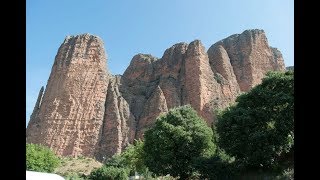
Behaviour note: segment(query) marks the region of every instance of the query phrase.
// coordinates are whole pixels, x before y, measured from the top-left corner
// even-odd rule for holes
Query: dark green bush
[[[123,168],[119,168],[111,166],[105,166],[105,165],[100,168],[93,171],[92,171],[88,177],[89,179],[94,180],[127,180],[128,178],[128,169]]]

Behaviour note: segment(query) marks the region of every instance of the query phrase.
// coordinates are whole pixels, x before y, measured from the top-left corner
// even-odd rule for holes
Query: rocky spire
[[[285,71],[284,62],[280,51],[269,46],[264,30],[247,30],[240,34],[235,34],[215,43],[206,51],[200,40],[196,40],[188,44],[182,42],[174,45],[166,50],[160,59],[148,54],[138,54],[133,57],[129,66],[122,76],[113,76],[109,74],[106,65],[106,58],[102,40],[96,36],[85,34],[74,36],[68,36],[64,41],[59,49],[55,59],[45,92],[42,97],[43,87],[41,90],[27,129],[27,142],[44,144],[50,147],[59,155],[70,155],[74,156],[81,155],[95,157],[100,160],[121,152],[125,147],[135,139],[143,137],[144,132],[154,124],[158,115],[167,111],[171,108],[183,105],[190,104],[209,125],[215,122],[215,110],[222,109],[233,103],[238,95],[249,90],[260,82],[267,72],[272,70]]]

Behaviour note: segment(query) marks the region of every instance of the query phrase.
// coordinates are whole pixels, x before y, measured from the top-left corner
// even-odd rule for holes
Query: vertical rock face
[[[214,78],[214,75],[212,71],[209,63],[209,59],[204,47],[199,40],[197,40],[190,43],[186,54],[185,67],[185,86],[187,94],[187,102],[184,104],[190,104],[207,122],[209,126],[212,123],[213,119],[212,103],[213,99],[220,95],[220,88],[217,82]],[[193,75],[197,74],[197,76]]]
[[[221,90],[220,105],[225,105],[233,101],[237,96],[240,92],[240,88],[238,83],[232,66],[227,51],[221,46],[219,45],[211,47],[208,51],[209,60],[211,67],[211,68],[214,74],[214,79],[219,83]],[[216,104],[217,106],[217,102],[215,102]],[[218,107],[215,108],[219,108],[219,105]]]
[[[209,52],[211,49],[218,48],[215,46],[222,46],[226,51],[229,59],[232,66],[238,83],[240,87],[241,91],[247,91],[254,86],[260,83],[266,72],[272,70],[279,70],[283,71],[285,68],[281,53],[277,50],[269,46],[267,39],[263,30],[254,29],[256,30],[247,30],[240,34],[236,34],[231,36],[216,43],[210,47]]]
[[[102,40],[98,37],[87,34],[82,35],[67,37],[60,47],[56,56],[48,82],[37,114],[31,118],[27,128],[27,142],[43,144],[48,146],[54,150],[58,155],[71,155],[75,156],[80,155],[92,156],[95,151],[100,133],[100,129],[103,122],[105,107],[105,103],[109,76],[106,67],[106,56]]]
[[[126,100],[122,96],[122,94],[119,89],[120,89],[122,85],[120,76],[114,76],[110,78],[109,83],[106,99],[105,106],[105,111],[101,134],[99,138],[99,145],[96,151],[95,156],[97,159],[102,160],[105,158],[117,153],[121,153],[121,150],[127,146],[128,144],[133,142],[135,135],[135,131],[136,125],[135,118],[131,112],[130,113],[129,105]]]
[[[168,110],[166,100],[164,95],[160,87],[161,86],[157,86],[154,91],[145,103],[143,112],[140,117],[138,126],[137,127],[137,133],[136,138],[140,138],[141,139],[143,138],[143,134],[146,129],[152,127],[154,123],[156,118],[158,117],[160,113],[167,112]]]
[[[44,95],[41,90],[27,129],[27,142],[39,143],[47,145],[60,155],[80,155],[93,156],[100,160],[121,152],[125,147],[135,139],[142,138],[145,131],[154,124],[158,116],[172,108],[183,105],[190,104],[209,125],[214,122],[214,110],[224,108],[235,101],[236,97],[242,92],[248,91],[254,86],[260,83],[266,72],[273,70],[284,71],[285,67],[281,53],[275,48],[269,46],[263,30],[247,30],[240,34],[233,35],[214,44],[207,51],[198,39],[189,44],[185,43],[178,43],[167,49],[160,59],[147,54],[138,54],[133,57],[129,66],[122,76],[111,76],[106,69],[106,60],[102,41],[97,37],[88,34],[67,38],[59,49]]]

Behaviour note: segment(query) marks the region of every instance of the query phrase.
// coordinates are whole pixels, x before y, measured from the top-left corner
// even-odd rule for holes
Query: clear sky
[[[88,33],[101,37],[105,44],[105,48],[108,55],[108,63],[109,71],[113,74],[122,74],[129,64],[133,56],[138,53],[147,53],[160,58],[165,50],[174,44],[180,42],[190,42],[199,38],[207,49],[216,42],[233,34],[240,33],[247,29],[264,29],[270,45],[277,48],[282,52],[286,66],[294,66],[294,0],[54,0],[50,1],[36,0],[27,0],[26,13],[26,103],[26,124],[28,122],[41,87],[46,85],[58,49],[66,36]]]

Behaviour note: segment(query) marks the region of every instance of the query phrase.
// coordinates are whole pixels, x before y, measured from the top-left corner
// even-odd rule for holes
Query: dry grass
[[[72,174],[82,175],[82,174],[86,175],[90,174],[91,171],[96,168],[100,168],[103,164],[91,158],[85,157],[72,158],[70,157],[63,157],[61,163],[59,167],[55,169],[55,173],[59,174],[65,177],[66,177]]]

